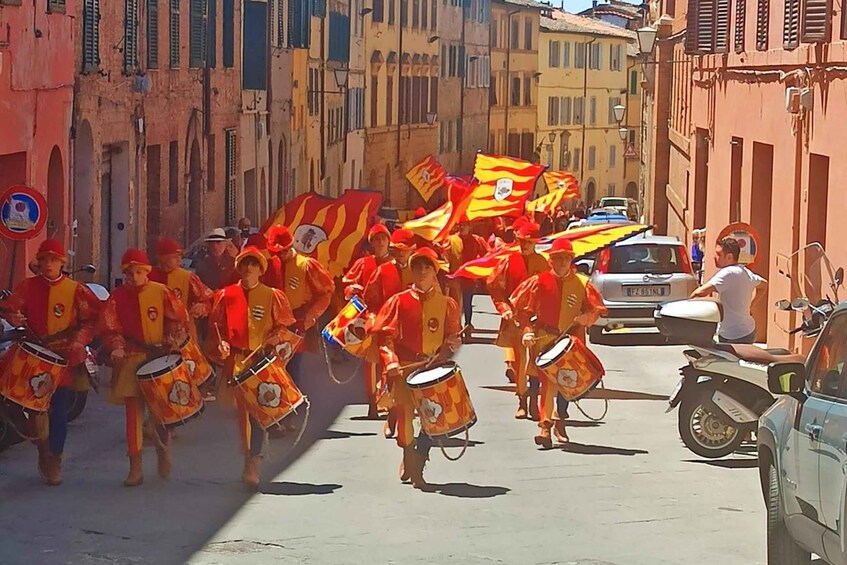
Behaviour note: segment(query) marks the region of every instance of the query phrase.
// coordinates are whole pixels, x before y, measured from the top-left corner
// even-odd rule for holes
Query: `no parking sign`
[[[0,197],[0,235],[10,239],[18,241],[31,239],[42,231],[47,221],[47,203],[45,197],[35,189],[31,187],[21,185],[9,187]]]
[[[743,222],[738,222],[726,226],[719,234],[718,241],[725,238],[730,237],[734,239],[738,242],[740,249],[740,254],[738,258],[738,263],[748,267],[754,265],[757,259],[759,243],[759,238],[758,234],[752,226]]]

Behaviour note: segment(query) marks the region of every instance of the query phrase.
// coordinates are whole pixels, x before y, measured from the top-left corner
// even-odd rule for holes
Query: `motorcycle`
[[[690,347],[683,352],[689,364],[680,369],[681,378],[669,398],[667,413],[678,407],[678,431],[685,446],[699,456],[712,459],[724,457],[736,451],[755,430],[759,416],[772,405],[775,399],[768,390],[767,369],[772,362],[804,362],[806,357],[783,349],[764,349],[754,345],[714,343],[714,335],[721,318],[719,307],[714,301],[686,300],[660,305],[653,315],[658,327],[666,336],[688,343]],[[805,247],[784,258],[787,265],[796,265],[802,260],[808,273],[793,279],[789,268],[782,272],[792,281],[792,292],[804,297],[792,301],[782,300],[775,304],[780,311],[801,313],[803,317],[801,325],[786,332],[810,338],[817,336],[838,303],[838,290],[843,284],[844,270],[840,268],[833,273],[831,265],[820,244],[815,243]],[[828,275],[834,299],[816,290],[823,279],[821,271]]]

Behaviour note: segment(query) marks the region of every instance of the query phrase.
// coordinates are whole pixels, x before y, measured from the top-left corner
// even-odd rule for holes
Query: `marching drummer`
[[[169,239],[158,240],[155,250],[159,266],[153,268],[149,276],[149,280],[163,284],[173,291],[180,300],[186,305],[192,318],[196,319],[206,317],[209,312],[213,291],[206,286],[197,275],[180,266],[183,255],[183,249],[176,241]]]
[[[260,278],[267,270],[267,260],[261,250],[254,247],[247,247],[236,257],[236,269],[241,278],[239,283],[227,287],[216,293],[209,319],[210,328],[207,344],[207,351],[211,358],[223,364],[223,379],[230,380],[239,368],[239,364],[252,352],[266,347],[271,348],[282,343],[285,329],[296,322],[285,293],[261,283]],[[238,418],[245,463],[242,478],[246,486],[252,489],[257,488],[259,483],[260,463],[266,439],[266,432],[248,412],[242,402],[237,402]]]
[[[126,433],[130,471],[123,485],[130,487],[143,483],[142,462],[142,448],[143,444],[142,423],[145,405],[137,380],[137,369],[150,358],[171,351],[184,342],[188,334],[189,313],[174,291],[161,284],[148,280],[152,267],[145,252],[137,249],[128,249],[121,259],[121,268],[125,277],[124,284],[116,288],[105,305],[100,320],[99,329],[113,369],[110,402],[125,405]],[[156,446],[159,476],[166,479],[171,472],[170,431],[160,423],[156,428]]]
[[[397,443],[403,450],[403,458],[400,470],[401,481],[410,480],[416,488],[425,486],[423,471],[433,442],[423,431],[415,439],[413,424],[415,408],[413,398],[405,380],[408,370],[404,370],[404,365],[439,356],[447,357],[460,347],[460,314],[456,301],[442,294],[437,283],[437,273],[441,266],[437,255],[431,248],[421,248],[411,256],[411,266],[415,282],[412,287],[389,298],[372,323],[372,330],[377,337],[382,362],[385,367],[391,393],[394,397],[398,424]]]
[[[36,419],[36,434],[39,438],[36,442],[39,454],[38,467],[40,474],[49,485],[61,485],[61,464],[67,432],[67,414],[74,378],[78,375],[88,376],[83,364],[87,354],[86,347],[93,339],[101,304],[88,287],[71,279],[62,273],[68,258],[61,243],[53,239],[47,239],[40,246],[36,255],[38,275],[25,279],[2,304],[2,316],[15,327],[23,326],[30,330],[43,346],[59,354],[67,361],[68,365],[50,401],[49,424],[44,426],[44,417]],[[45,426],[50,430],[47,438],[44,432]]]
[[[526,369],[527,362],[525,349],[521,343],[521,335],[515,318],[515,311],[508,298],[520,284],[530,277],[549,269],[547,260],[535,251],[540,229],[538,225],[520,217],[515,223],[515,235],[521,250],[506,255],[505,260],[500,262],[487,281],[489,292],[496,308],[502,318],[496,344],[505,349],[506,375],[510,381],[515,383],[519,403],[515,415],[515,419],[526,419],[528,409],[530,419],[538,421],[538,380],[531,379],[529,390]]]
[[[560,238],[555,240],[548,251],[550,270],[530,277],[511,294],[510,300],[517,319],[523,329],[522,345],[530,350],[530,359],[534,360],[541,351],[565,333],[584,337],[584,328],[592,325],[605,309],[602,297],[585,276],[576,272],[572,264],[574,256],[573,246],[569,240]],[[535,438],[535,443],[548,449],[552,447],[551,429],[553,425],[554,402],[557,395],[557,387],[548,378],[541,376],[537,369],[531,368],[533,374],[541,380],[541,405],[540,432]],[[555,430],[558,440],[563,443],[568,441],[565,425],[565,414],[560,413]]]

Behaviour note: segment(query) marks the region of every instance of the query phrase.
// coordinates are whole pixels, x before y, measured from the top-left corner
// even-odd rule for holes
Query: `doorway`
[[[79,265],[94,263],[94,216],[95,166],[93,134],[88,120],[82,122],[78,129],[74,143],[74,171],[73,193],[72,242],[71,246],[74,251],[74,255],[71,259],[71,267],[75,269]]]
[[[67,207],[65,203],[65,186],[64,167],[61,152],[58,146],[54,146],[51,152],[48,166],[47,185],[47,204],[48,216],[46,233],[48,237],[56,239],[61,242],[63,246],[67,245],[67,237],[65,216]]]
[[[104,267],[100,281],[110,288],[114,288],[124,283],[120,265],[122,256],[129,246],[129,183],[130,179],[129,162],[129,142],[103,146],[101,162],[101,224],[105,227],[101,228],[100,255],[101,263]]]
[[[753,270],[766,279],[770,279],[770,246],[773,182],[773,146],[756,142],[753,145],[751,210],[750,224],[757,231],[760,238],[756,264]],[[767,315],[770,302],[769,287],[765,286],[762,299],[753,306],[752,313],[756,321],[757,329],[757,340],[767,340]]]
[[[203,191],[202,182],[202,169],[200,147],[196,137],[191,146],[189,161],[189,182],[188,205],[188,239],[187,244],[191,244],[200,237],[203,231],[202,220],[202,195]]]

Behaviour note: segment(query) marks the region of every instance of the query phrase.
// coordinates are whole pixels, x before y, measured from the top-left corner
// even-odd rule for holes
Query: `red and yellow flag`
[[[311,192],[299,196],[276,211],[261,228],[264,232],[272,225],[284,225],[291,231],[297,251],[316,259],[329,270],[334,277],[340,276],[352,260],[353,255],[371,227],[376,221],[376,217],[382,203],[382,194],[378,192],[348,189],[340,198],[330,198]]]
[[[474,176],[480,184],[475,188],[466,213],[469,220],[502,216],[519,216],[524,213],[526,202],[533,193],[538,177],[547,167],[510,157],[496,156],[478,153],[475,160]]]
[[[405,222],[402,226],[426,240],[435,242],[448,238],[454,226],[462,220],[471,201],[473,186],[464,179],[456,177],[446,177],[444,183],[447,188],[448,200],[442,205],[423,217]]]
[[[429,201],[437,189],[443,186],[447,175],[446,171],[431,154],[406,173],[406,178],[419,193],[425,201]]]
[[[548,188],[549,193],[527,203],[526,208],[528,212],[549,212],[556,209],[565,201],[571,199],[579,198],[580,194],[578,183],[575,177],[565,171],[556,171],[554,172],[544,172],[542,176]]]

